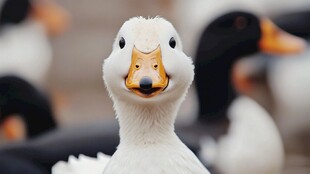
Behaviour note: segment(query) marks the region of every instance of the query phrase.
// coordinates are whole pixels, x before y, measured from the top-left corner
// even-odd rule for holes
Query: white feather
[[[102,153],[97,153],[97,158],[93,158],[85,156],[86,155],[81,155],[77,158],[73,156],[70,156],[67,163],[62,161],[59,162],[54,165],[52,169],[52,173],[55,174],[87,174],[91,173],[95,174],[99,174],[103,172],[104,168],[110,159],[111,157]]]
[[[227,134],[220,139],[216,148],[216,156],[213,163],[222,173],[227,174],[271,174],[280,174],[282,170],[284,158],[284,151],[281,138],[276,126],[271,117],[264,109],[253,100],[247,97],[239,97],[232,104],[228,112],[231,123]],[[203,151],[208,151],[208,147],[203,144],[201,148],[207,148]]]
[[[29,81],[34,84],[38,85],[42,84],[49,68],[52,56],[51,49],[48,39],[47,35],[43,26],[39,23],[30,19],[19,25],[7,25],[1,28],[0,37],[0,76],[11,75],[16,75],[21,77]]]

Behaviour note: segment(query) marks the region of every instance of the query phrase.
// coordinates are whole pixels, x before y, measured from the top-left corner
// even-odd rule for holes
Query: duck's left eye
[[[239,16],[235,19],[234,24],[235,28],[238,28],[236,29],[241,30],[245,28],[248,24],[248,23],[246,18],[242,16]]]
[[[122,36],[121,39],[119,41],[119,45],[121,49],[123,49],[125,45],[125,40]]]
[[[174,38],[175,37],[172,37],[169,42],[169,44],[171,48],[175,48],[176,44],[176,42]]]

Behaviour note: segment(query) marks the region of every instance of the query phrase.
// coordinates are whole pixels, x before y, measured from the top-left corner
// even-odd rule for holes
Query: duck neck
[[[173,102],[161,104],[137,104],[122,102],[120,101],[115,103],[115,108],[117,116],[119,120],[120,128],[120,144],[133,145],[148,145],[157,144],[173,140],[177,137],[174,131],[174,123],[179,104],[176,104]]]
[[[196,66],[196,71],[204,71],[202,72],[196,73],[196,84],[200,107],[199,112],[199,120],[202,121],[202,120],[217,119],[223,117],[219,115],[225,115],[226,110],[229,105],[236,95],[232,86],[231,81],[230,74],[234,60],[223,62],[220,60],[214,60],[214,62],[209,62],[202,66]]]
[[[231,82],[231,73],[234,63],[238,61],[240,57],[256,52],[256,47],[248,43],[248,47],[239,44],[238,46],[248,48],[244,50],[233,47],[228,49],[228,47],[222,47],[211,49],[206,51],[198,51],[197,56],[195,67],[197,93],[198,93],[200,107],[198,119],[201,121],[218,120],[226,117],[226,113],[227,109],[236,96],[236,93]],[[206,52],[209,53],[207,57],[205,56]]]

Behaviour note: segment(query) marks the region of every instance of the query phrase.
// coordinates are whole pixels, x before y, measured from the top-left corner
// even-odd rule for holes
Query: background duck
[[[26,137],[31,138],[38,135],[51,130],[56,127],[56,123],[53,116],[53,112],[49,101],[45,95],[40,91],[24,80],[18,77],[12,76],[6,76],[4,77],[0,77],[0,123],[4,137],[2,137],[1,141],[16,140],[20,140],[26,138]],[[12,115],[20,116],[22,120],[18,122],[18,118],[13,118]]]
[[[1,100],[1,115],[2,127],[4,131],[5,137],[11,139],[29,137],[35,136],[45,131],[49,130],[56,125],[54,120],[50,102],[43,92],[44,82],[51,62],[52,54],[49,37],[57,35],[63,32],[67,26],[68,21],[66,12],[51,1],[13,0],[0,0],[0,54]],[[14,93],[8,93],[8,91],[14,91]]]
[[[0,48],[1,52],[0,61],[0,76],[12,75],[18,76],[26,80],[35,85],[42,85],[44,81],[51,62],[52,54],[49,38],[50,35],[56,35],[62,33],[66,27],[68,21],[67,16],[63,9],[62,9],[55,4],[49,1],[16,0],[1,0],[0,16]]]
[[[232,12],[219,17],[207,26],[202,35],[199,44],[196,55],[195,69],[196,75],[196,85],[200,106],[198,121],[191,126],[184,127],[183,130],[190,137],[197,135],[196,141],[201,141],[201,138],[208,134],[219,141],[218,149],[208,150],[205,149],[210,143],[202,145],[202,149],[206,156],[208,162],[212,161],[214,151],[218,151],[214,158],[214,166],[223,173],[246,173],[265,172],[278,173],[281,169],[283,158],[282,143],[278,132],[275,125],[271,119],[259,105],[249,99],[241,98],[236,100],[238,95],[235,91],[231,82],[233,65],[240,57],[258,52],[260,50],[269,53],[296,53],[302,50],[304,45],[303,41],[288,35],[274,27],[272,23],[266,19],[260,19],[253,14],[242,12]],[[260,167],[261,162],[253,160],[253,165],[244,166],[242,160],[261,155],[265,151],[269,151],[276,158],[266,163],[266,166]],[[280,42],[282,38],[292,37],[291,45],[286,45],[287,42]],[[252,109],[246,110],[242,110],[242,105],[247,106]],[[250,134],[246,134],[250,125],[252,125]],[[257,151],[257,145],[259,145],[262,152]],[[243,89],[239,91],[245,93],[247,89]],[[263,129],[265,133],[258,131]],[[250,141],[251,137],[257,137]],[[241,153],[236,152],[239,148]],[[235,157],[234,153],[240,154]],[[211,127],[214,129],[207,129]],[[255,156],[255,152],[258,152]]]
[[[309,111],[307,103],[309,103],[310,95],[308,94],[308,90],[310,82],[308,69],[309,65],[309,33],[310,29],[308,20],[309,12],[305,7],[302,11],[291,11],[280,16],[274,18],[275,22],[279,24],[281,28],[285,29],[292,33],[307,39],[307,44],[306,51],[300,54],[292,56],[287,56],[288,59],[277,60],[274,56],[258,55],[264,59],[256,58],[259,56],[248,57],[239,63],[244,67],[245,73],[255,84],[252,88],[252,97],[259,101],[259,103],[271,112],[279,129],[284,142],[285,149],[287,154],[286,163],[289,172],[296,173],[306,172],[308,168],[309,158],[310,155],[307,147],[309,146],[308,137],[310,131],[308,127],[309,123]]]
[[[310,80],[308,75],[309,57],[309,50],[307,49],[304,53],[294,56],[290,56],[286,59],[281,61],[274,58],[267,58],[258,60],[257,57],[246,58],[242,62],[247,75],[256,84],[256,88],[253,88],[253,98],[258,98],[258,96],[264,96],[264,100],[260,100],[260,103],[267,108],[273,113],[274,117],[284,141],[285,149],[287,152],[287,166],[292,167],[291,172],[300,172],[306,170],[310,155],[308,149],[309,142],[307,137],[309,137],[309,109],[308,105],[310,97],[308,90],[307,90],[310,86]],[[254,68],[253,63],[258,63],[262,66]]]

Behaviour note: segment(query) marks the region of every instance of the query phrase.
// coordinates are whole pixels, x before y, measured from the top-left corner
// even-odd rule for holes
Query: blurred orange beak
[[[53,36],[58,35],[62,33],[68,28],[69,20],[69,14],[61,7],[54,3],[50,0],[46,0],[42,1],[43,0],[37,0],[39,1],[35,1],[33,6],[32,13],[33,18],[40,22],[45,26],[48,33],[49,34]]]
[[[281,55],[292,54],[296,54],[302,52],[306,46],[306,42],[302,39],[298,37],[292,35],[280,29],[268,19],[265,18],[261,20],[261,27],[262,35],[259,44],[260,51],[271,54]],[[249,76],[249,72],[251,72],[251,67],[246,64],[245,62],[238,63],[233,67],[232,78],[233,82],[236,89],[240,92],[247,95],[251,93],[253,86],[252,82]]]
[[[26,129],[23,121],[20,117],[13,115],[4,120],[4,121],[1,126],[2,129],[4,133],[5,138],[10,141],[15,141],[24,139],[26,136]]]
[[[168,85],[169,79],[165,71],[162,61],[161,51],[160,47],[153,51],[149,53],[143,53],[134,47],[132,53],[132,59],[130,67],[128,74],[126,78],[126,87],[139,96],[145,98],[149,98],[155,96],[165,89]]]
[[[298,53],[304,50],[305,48],[305,41],[302,39],[292,35],[280,29],[268,19],[264,18],[265,19],[262,19],[260,24],[261,26],[262,36],[259,45],[261,51],[266,53],[277,54],[293,54]]]

